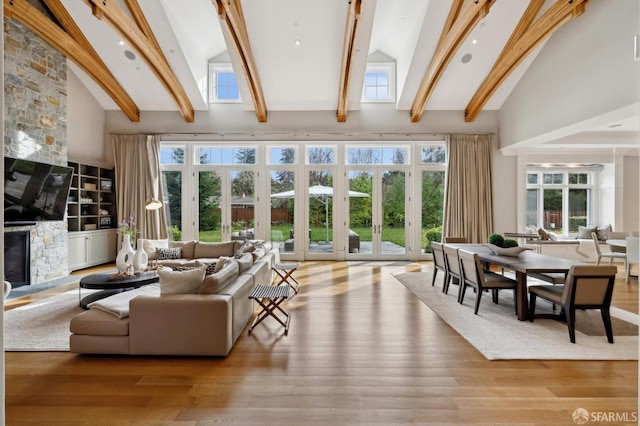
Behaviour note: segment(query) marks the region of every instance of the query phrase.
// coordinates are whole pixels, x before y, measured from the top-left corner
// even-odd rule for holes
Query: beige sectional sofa
[[[169,265],[176,269],[165,267],[159,271],[161,282],[106,298],[91,304],[89,309],[75,316],[70,322],[70,351],[74,353],[89,354],[161,355],[206,356],[226,356],[248,323],[255,309],[255,302],[248,298],[256,284],[269,284],[273,279],[272,266],[279,261],[279,251],[268,242],[245,253],[232,253],[232,258],[221,254],[216,258],[210,256],[217,250],[237,249],[242,246],[225,243],[171,242],[166,245],[187,248],[183,251],[188,257],[173,259],[159,259],[158,264]],[[221,258],[225,266],[208,275],[202,263],[219,262]],[[150,255],[151,251],[152,244],[148,244]]]

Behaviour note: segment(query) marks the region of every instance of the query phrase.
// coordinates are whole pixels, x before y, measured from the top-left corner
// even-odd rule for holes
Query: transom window
[[[383,165],[397,165],[408,164],[407,151],[407,147],[348,147],[346,160],[348,165],[372,165],[376,164]]]
[[[196,159],[195,164],[206,165],[204,164],[225,165],[256,164],[256,148],[219,147],[200,147],[196,149]]]

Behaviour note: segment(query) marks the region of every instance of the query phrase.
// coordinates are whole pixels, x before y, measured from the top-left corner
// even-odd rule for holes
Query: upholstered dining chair
[[[529,321],[533,322],[535,318],[549,318],[566,320],[571,343],[575,343],[575,309],[599,309],[601,314],[609,343],[613,343],[613,335],[609,311],[617,267],[613,266],[598,265],[596,266],[590,265],[588,266],[571,266],[564,285],[532,285],[528,287],[530,301],[529,312]],[[535,314],[537,298],[542,298],[549,301],[555,305],[559,305],[562,309],[560,314]]]
[[[444,244],[443,246],[444,256],[447,273],[443,286],[443,293],[448,294],[449,286],[452,280],[454,284],[458,284],[462,281],[462,277],[460,271],[459,261],[458,254],[458,249]]]
[[[468,242],[466,237],[456,236],[445,236],[444,238],[444,242],[447,243],[466,243]]]
[[[599,246],[599,241],[595,232],[591,232],[591,236],[594,242],[596,257],[596,265],[599,265],[602,258],[609,258],[609,265],[611,265],[614,258],[621,259],[625,261],[625,270],[626,268],[626,261],[627,257],[626,253],[616,252],[602,253]]]
[[[631,265],[640,265],[640,238],[636,237],[626,237],[626,253],[625,276],[625,283],[628,283],[629,279],[631,276]]]
[[[438,271],[442,271],[444,275],[443,282],[443,287],[445,282],[446,283],[448,275],[445,262],[443,247],[442,243],[433,241],[432,240],[431,245],[434,264],[434,271],[432,279],[432,286],[434,286],[436,278]]]
[[[514,306],[515,314],[517,314],[516,297],[516,280],[510,278],[500,274],[484,270],[482,263],[477,254],[459,248],[458,253],[462,278],[460,290],[460,296],[458,302],[463,305],[466,287],[473,287],[476,292],[476,297],[474,310],[474,314],[477,314],[482,296],[485,290],[492,290],[493,303],[498,303],[498,290],[503,289],[512,290],[514,297]]]

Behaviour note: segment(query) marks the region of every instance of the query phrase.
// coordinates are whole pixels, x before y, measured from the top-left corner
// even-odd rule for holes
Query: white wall
[[[623,160],[623,165],[624,185],[622,193],[623,215],[623,231],[639,231],[640,215],[639,210],[640,202],[640,175],[639,171],[640,165],[640,157],[636,156],[625,156]]]
[[[548,134],[556,137],[567,136],[558,130],[597,116],[635,104],[640,100],[640,61],[634,61],[633,50],[633,37],[638,34],[639,22],[639,0],[589,1],[583,15],[568,22],[554,33],[504,104],[500,112],[500,135],[502,147],[526,141],[543,139]]]
[[[80,81],[69,67],[67,85],[67,142],[68,158],[109,166],[113,164],[112,155],[110,145],[105,144],[104,133],[106,114],[101,106]]]

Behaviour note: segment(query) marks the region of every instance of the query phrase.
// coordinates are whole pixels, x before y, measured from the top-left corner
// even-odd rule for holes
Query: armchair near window
[[[596,258],[596,265],[600,265],[599,264],[602,258],[609,258],[609,265],[611,265],[614,258],[621,259],[625,261],[625,269],[626,267],[626,261],[627,257],[626,253],[617,252],[613,252],[605,253],[601,252],[599,245],[599,241],[595,232],[590,233],[594,243]]]
[[[571,342],[575,344],[575,309],[599,309],[601,314],[609,343],[613,343],[613,335],[609,311],[615,278],[617,270],[617,266],[608,266],[572,266],[568,274],[564,285],[532,285],[528,288],[530,300],[529,315],[529,321],[533,322],[534,318],[550,318],[563,320],[567,322]],[[555,305],[560,305],[563,311],[559,314],[546,314],[536,315],[535,311],[537,298],[542,298],[549,301]]]

